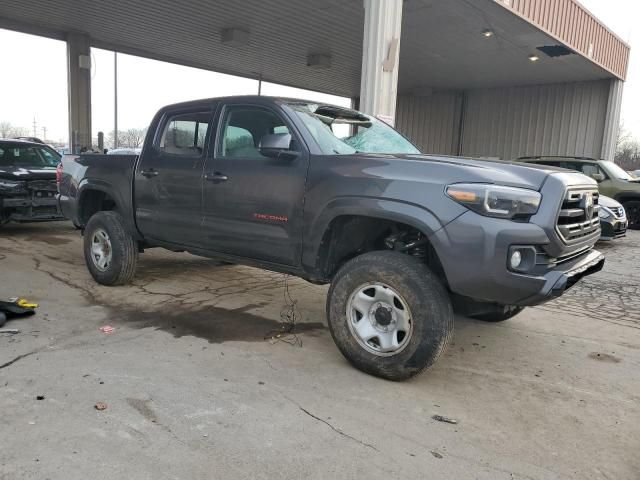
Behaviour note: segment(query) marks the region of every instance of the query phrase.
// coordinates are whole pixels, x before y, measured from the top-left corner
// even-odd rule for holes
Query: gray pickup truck
[[[331,283],[327,301],[328,326],[339,349],[352,364],[369,373],[393,380],[403,380],[434,364],[453,334],[454,310],[491,321],[506,320],[525,308],[557,297],[583,277],[601,270],[605,258],[592,248],[600,235],[598,191],[595,181],[579,173],[548,167],[496,161],[425,155],[392,128],[374,118],[353,110],[306,101],[252,96],[210,99],[168,106],[160,110],[152,122],[140,156],[66,155],[60,167],[59,200],[63,213],[83,229],[85,262],[95,281],[107,285],[125,284],[133,278],[139,254],[150,247],[160,247],[296,275],[316,284]]]

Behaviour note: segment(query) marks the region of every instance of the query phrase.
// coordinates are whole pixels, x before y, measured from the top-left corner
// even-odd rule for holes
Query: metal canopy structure
[[[492,89],[597,82],[605,87],[587,89],[594,98],[582,100],[602,118],[596,129],[612,133],[611,123],[616,123],[628,59],[630,48],[574,0],[366,0],[358,1],[320,0],[313,2],[298,0],[149,0],[119,0],[111,2],[67,0],[0,0],[0,27],[69,41],[70,36],[84,35],[91,46],[179,64],[353,98],[392,95],[392,106],[385,115],[395,116],[395,95],[416,97],[427,111],[417,112],[423,116],[436,113],[432,104],[445,105],[455,127],[447,153],[490,155],[495,149],[492,145],[481,151],[464,151],[463,131],[474,131],[464,127],[466,93]],[[366,90],[368,76],[386,75],[378,70],[385,57],[363,63],[365,47],[376,43],[377,35],[387,35],[374,54],[391,55],[394,35],[399,36],[399,61],[395,60],[393,88]],[[603,132],[599,141],[588,147],[574,146],[550,153],[587,153],[608,155],[610,146]],[[391,12],[401,12],[401,29],[382,25]],[[455,102],[440,98],[426,103],[421,99],[436,96],[441,92],[458,92]],[[380,7],[368,28],[365,24],[367,4]],[[550,57],[537,48],[552,47],[564,55]],[[404,125],[407,113],[397,112]],[[548,153],[538,149],[527,154]],[[422,128],[413,124],[411,131]]]

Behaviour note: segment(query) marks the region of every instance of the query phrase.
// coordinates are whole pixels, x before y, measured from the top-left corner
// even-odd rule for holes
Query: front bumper
[[[468,211],[430,237],[431,241],[442,264],[450,290],[455,294],[482,302],[519,306],[531,306],[543,303],[559,296],[583,277],[600,271],[604,264],[604,256],[587,245],[578,249],[566,248],[562,256],[556,256],[557,246],[552,242],[543,228],[535,223],[519,223],[507,220],[484,217]],[[512,272],[507,266],[509,247],[525,245],[535,246],[538,252],[535,268],[528,274]]]
[[[59,220],[64,219],[60,210],[55,196],[39,197],[34,194],[21,196],[0,198],[0,209],[8,212],[8,219],[20,222],[29,222]]]
[[[601,229],[602,231],[600,240],[606,240],[604,241],[612,240],[626,236],[628,226],[628,222],[625,216],[624,218],[601,219]]]

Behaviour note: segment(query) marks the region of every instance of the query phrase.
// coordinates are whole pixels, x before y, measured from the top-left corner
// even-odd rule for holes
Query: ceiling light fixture
[[[221,40],[223,44],[231,46],[244,46],[249,44],[249,39],[250,35],[248,31],[236,28],[228,28],[222,30],[221,35]]]
[[[307,66],[312,68],[319,69],[329,69],[331,66],[331,56],[326,54],[310,54],[307,59]]]
[[[489,38],[495,35],[495,32],[489,29],[486,29],[481,32],[483,36]]]
[[[533,54],[528,57],[531,62],[536,62],[540,59],[539,58],[537,55]]]

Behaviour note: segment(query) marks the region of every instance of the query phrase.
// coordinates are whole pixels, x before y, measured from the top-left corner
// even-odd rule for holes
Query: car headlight
[[[0,179],[0,189],[6,189],[11,190],[20,188],[24,186],[26,182],[20,181],[14,181],[2,179]]]
[[[486,184],[453,184],[446,187],[447,196],[478,214],[491,217],[510,219],[521,217],[528,217],[537,213],[542,197],[539,192],[527,189]]]
[[[598,214],[600,219],[607,219],[613,216],[613,214],[607,207],[601,206],[600,207]]]

